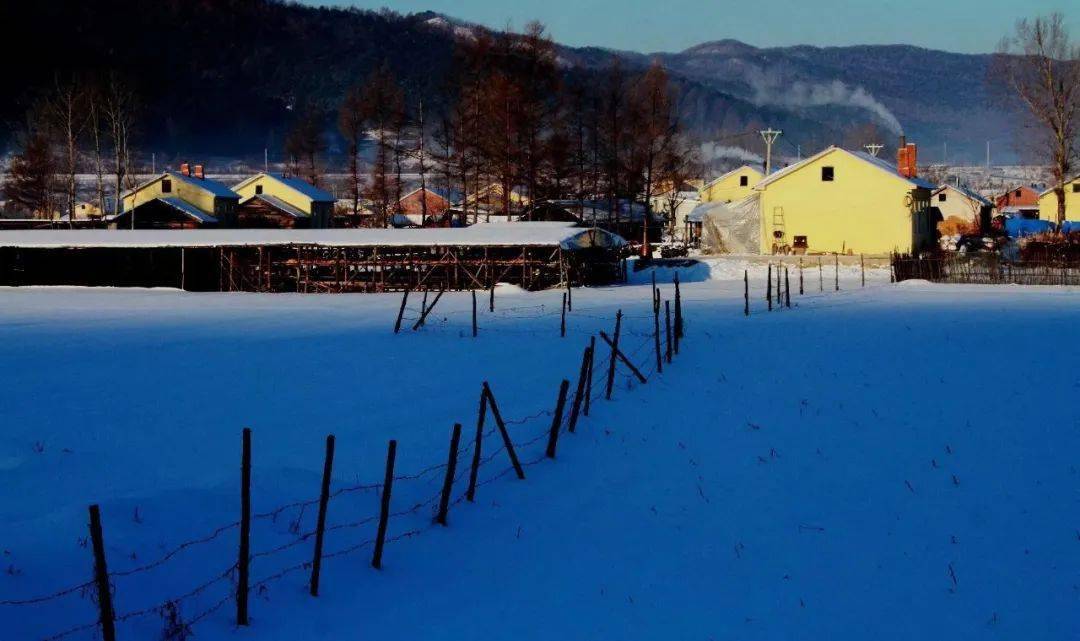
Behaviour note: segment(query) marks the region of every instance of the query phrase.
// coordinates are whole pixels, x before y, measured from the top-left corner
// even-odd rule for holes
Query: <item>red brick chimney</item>
[[[917,175],[917,147],[915,143],[907,143],[905,136],[900,136],[900,144],[897,150],[897,167],[898,173],[906,178],[915,178]]]
[[[180,168],[180,173],[184,176],[190,176],[190,167],[188,163],[181,163]]]
[[[204,167],[200,164],[196,164],[194,168],[194,176],[199,179],[204,179]]]

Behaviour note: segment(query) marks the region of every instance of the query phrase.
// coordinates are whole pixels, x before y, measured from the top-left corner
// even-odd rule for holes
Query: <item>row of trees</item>
[[[458,49],[455,72],[445,91],[450,98],[429,113],[422,96],[409,94],[385,66],[347,90],[337,110],[337,129],[345,144],[347,179],[344,186],[354,213],[360,213],[361,201],[369,201],[378,225],[385,225],[399,212],[406,172],[419,175],[419,188],[434,187],[461,197],[467,218],[489,213],[509,214],[515,207],[515,193],[528,202],[547,199],[602,200],[615,212],[624,201],[641,202],[647,210],[657,195],[699,173],[696,148],[682,133],[667,73],[658,64],[639,74],[628,74],[616,63],[601,76],[560,69],[554,46],[539,23],[533,23],[521,34],[483,34]],[[317,185],[321,181],[319,157],[326,149],[317,108],[304,106],[285,144],[289,170]],[[427,201],[421,198],[422,217],[427,219]]]
[[[20,151],[12,157],[4,192],[12,206],[42,217],[50,217],[57,212],[74,212],[78,196],[77,174],[89,167],[96,179],[94,201],[100,212],[107,212],[106,175],[112,184],[112,193],[119,194],[129,183],[133,176],[131,169],[131,143],[134,133],[138,106],[135,94],[126,83],[114,75],[99,78],[77,76],[65,79],[56,78],[53,89],[30,110],[18,141]],[[112,211],[119,214],[121,203],[115,198]]]

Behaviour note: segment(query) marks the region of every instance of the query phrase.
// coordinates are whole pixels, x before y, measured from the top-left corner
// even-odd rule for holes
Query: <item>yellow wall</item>
[[[754,185],[763,177],[762,173],[748,166],[744,166],[730,173],[719,180],[709,184],[700,190],[700,198],[702,202],[732,202],[741,200],[752,194]],[[747,186],[740,186],[740,180],[743,176],[747,177]]]
[[[266,174],[260,174],[249,181],[245,181],[234,187],[233,191],[239,194],[241,202],[256,195],[256,185],[262,185],[264,195],[272,196],[310,215],[312,214],[312,199],[287,185]]]
[[[156,198],[165,197],[176,197],[212,215],[219,215],[225,212],[215,210],[215,198],[213,194],[177,178],[165,175],[138,187],[135,191],[124,196],[123,200],[125,212],[134,206],[138,206]],[[162,192],[162,178],[171,179],[171,193]]]
[[[1075,186],[1080,185],[1080,176],[1065,185],[1065,202],[1066,206],[1065,219],[1069,221],[1080,221],[1080,192],[1074,191]],[[1040,219],[1056,223],[1057,219],[1057,196],[1051,191],[1039,197],[1039,215]]]
[[[808,252],[823,252],[881,254],[893,251],[911,252],[913,242],[912,208],[907,201],[909,194],[914,197],[917,209],[929,204],[929,189],[917,189],[909,182],[840,149],[834,149],[760,188],[761,196],[761,237],[763,253],[771,253],[774,240],[774,214],[782,209],[786,234],[783,242],[792,246],[795,236],[807,236]],[[821,168],[825,166],[834,166],[834,180],[829,182],[821,180]],[[920,233],[933,233],[927,228]]]

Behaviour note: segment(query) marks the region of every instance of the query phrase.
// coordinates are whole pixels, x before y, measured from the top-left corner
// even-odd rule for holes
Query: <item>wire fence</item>
[[[111,618],[116,624],[157,616],[166,630],[162,638],[187,638],[179,632],[191,633],[191,628],[240,597],[237,579],[238,559],[187,590],[136,609],[115,612]],[[438,482],[440,488],[408,501],[408,505],[388,514],[390,522],[429,511],[429,523],[390,535],[383,542],[388,544],[415,537],[440,525],[434,520],[442,492],[442,481],[450,462],[444,461],[415,471],[392,476],[394,495],[401,495],[401,484]],[[320,497],[286,503],[251,515],[252,520],[276,523],[285,514],[291,515],[287,540],[249,553],[247,561],[272,559],[300,549],[317,535],[318,529],[301,527],[308,510],[319,505]],[[239,519],[219,526],[203,534],[176,544],[145,563],[107,573],[110,596],[125,594],[121,581],[174,563],[186,551],[206,546],[241,528]],[[503,425],[514,426],[518,435],[509,445],[525,454],[530,447],[567,431],[570,412],[563,411],[558,426],[551,425],[556,413],[552,409],[542,408],[522,416],[501,418]],[[496,438],[496,447],[485,447],[478,461],[474,490],[496,482],[515,471],[514,464],[499,466],[498,461],[507,457],[507,444]],[[44,594],[21,599],[0,600],[0,609],[44,604],[74,596],[100,603],[94,579]],[[291,562],[251,581],[246,594],[261,594],[276,582],[312,569],[313,558]],[[563,310],[549,311],[542,305],[500,308],[500,317],[508,321],[559,316]],[[476,441],[471,439],[458,450],[451,487],[458,487],[473,472],[471,462]],[[641,339],[618,349],[628,361],[638,359],[655,340],[654,334],[623,329],[622,335]],[[325,523],[323,534],[359,529],[379,521],[380,514],[371,514]],[[355,493],[370,492],[381,495],[384,484],[367,482],[336,487],[327,497],[335,506],[341,497]],[[58,641],[97,629],[102,623],[101,617],[40,637],[45,641]],[[376,538],[368,538],[319,555],[321,561],[359,553],[376,544]],[[606,397],[606,377],[590,373],[592,386],[582,388],[590,403]],[[522,468],[538,465],[548,457],[544,451],[519,461]],[[622,388],[632,388],[638,378],[615,368]],[[640,368],[647,380],[655,374],[656,364],[648,357]],[[488,427],[481,434],[480,442],[485,444],[501,430],[497,425]],[[467,491],[459,490],[450,497],[449,506],[456,506],[467,500]],[[592,361],[599,366],[605,359],[603,346],[598,345]],[[573,314],[609,321],[609,316],[589,315],[582,310]],[[511,332],[515,329],[496,325],[484,331]],[[622,315],[626,318],[653,319],[653,314]],[[522,428],[541,426],[521,437]],[[454,309],[446,315],[469,313]],[[186,616],[179,615],[183,608],[191,610]],[[412,310],[419,319],[424,310]],[[335,512],[348,513],[343,506]],[[606,358],[616,359],[614,352]]]

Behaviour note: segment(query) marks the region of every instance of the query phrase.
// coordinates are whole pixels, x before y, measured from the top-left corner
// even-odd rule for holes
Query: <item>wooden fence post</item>
[[[443,526],[447,526],[447,515],[457,462],[461,429],[461,423],[455,423],[453,428],[447,465],[446,474],[444,481],[438,514],[436,521]]]
[[[572,312],[572,289],[570,279],[568,274],[567,276],[567,311]]]
[[[560,337],[565,337],[566,333],[566,322],[567,300],[567,294],[564,292],[562,295],[561,318],[560,323]]]
[[[864,255],[860,253],[861,277],[861,286],[865,288],[866,279]]]
[[[595,336],[590,336],[590,342],[588,350],[588,365],[586,391],[584,402],[583,414],[588,417],[591,406],[591,401],[593,382],[593,372],[595,357]]]
[[[617,311],[615,328],[611,351],[609,360],[606,387],[606,399],[610,400],[612,395],[617,355],[618,351],[617,348],[620,336],[621,328],[621,309]]]
[[[328,435],[326,439],[326,447],[317,521],[315,547],[313,556],[310,589],[311,596],[318,596],[319,583],[321,568],[322,553],[324,540],[326,516],[328,506],[330,483],[333,463],[335,439],[334,435]]]
[[[822,258],[820,255],[818,259],[819,273],[819,292],[823,292],[823,263]]]
[[[560,386],[556,408],[554,413],[547,446],[546,455],[549,458],[555,458],[556,452],[557,441],[561,427],[562,420],[569,383],[566,379],[562,379]]]
[[[489,297],[489,312],[495,312],[495,285],[494,280],[490,286]]]
[[[617,347],[607,335],[601,329],[600,336],[614,351],[618,359],[622,361],[636,378],[643,384],[647,383],[647,379],[626,355],[621,351]]]
[[[784,271],[785,306],[790,309],[791,305],[790,293],[789,268],[785,265]]]
[[[250,494],[251,480],[251,428],[244,428],[242,434],[241,497],[241,510],[238,567],[238,579],[236,596],[237,618],[237,626],[245,626],[249,624],[248,607],[249,584],[250,548],[250,526],[251,498]]]
[[[399,333],[401,327],[401,323],[403,318],[403,314],[405,310],[408,298],[409,292],[407,288],[403,295],[399,310],[395,324],[394,331],[395,334]]]
[[[471,290],[472,306],[472,335],[474,338],[477,337],[478,328],[477,327],[477,302],[476,293],[475,289]]]
[[[586,347],[584,351],[580,368],[576,391],[568,423],[568,432],[574,432],[583,401],[583,396],[589,392],[585,387],[587,378],[590,356],[590,347]]]
[[[101,628],[103,641],[115,641],[115,617],[108,575],[99,506],[94,504],[89,506],[89,513],[90,521],[89,525],[94,559],[94,575],[99,611],[99,621]]]
[[[804,295],[804,270],[803,259],[801,256],[799,259],[799,294],[800,296]]]
[[[666,359],[668,363],[672,363],[672,334],[671,311],[670,300],[665,301],[665,335]]]
[[[749,301],[748,270],[744,270],[744,316],[750,316]]]
[[[675,353],[678,354],[678,344],[680,339],[684,338],[684,320],[681,302],[681,290],[678,272],[677,270],[674,275],[675,297],[675,326],[674,328],[676,341],[675,342]]]
[[[838,253],[835,256],[835,291],[840,291],[839,284],[839,276]]]
[[[487,395],[489,407],[499,430],[509,457],[519,479],[525,479],[525,474],[517,456],[512,442],[492,391],[486,380],[483,384]]]
[[[767,290],[766,297],[768,305],[768,311],[772,311],[772,265],[770,262],[768,266],[767,277]]]
[[[783,305],[782,293],[781,280],[781,264],[782,263],[778,262],[776,272],[776,287],[775,291],[776,295],[776,303],[777,307],[782,309]]]
[[[654,303],[653,307],[654,313],[654,347],[657,370],[658,374],[663,372],[663,359],[661,346],[659,312],[660,306],[659,293],[657,290],[654,295]]]
[[[437,294],[429,307],[425,307],[416,323],[415,323],[412,328],[414,332],[424,325],[428,316],[439,301],[445,290],[443,287]],[[425,298],[427,292],[425,290]]]
[[[466,499],[470,502],[474,501],[477,482],[478,471],[481,460],[481,450],[485,419],[487,411],[487,397],[486,386],[484,386],[480,395],[480,403],[471,465],[469,482],[466,494]]]
[[[381,495],[380,516],[372,561],[372,566],[376,569],[382,569],[382,557],[388,523],[396,455],[396,440],[390,439],[388,448],[385,475]]]

